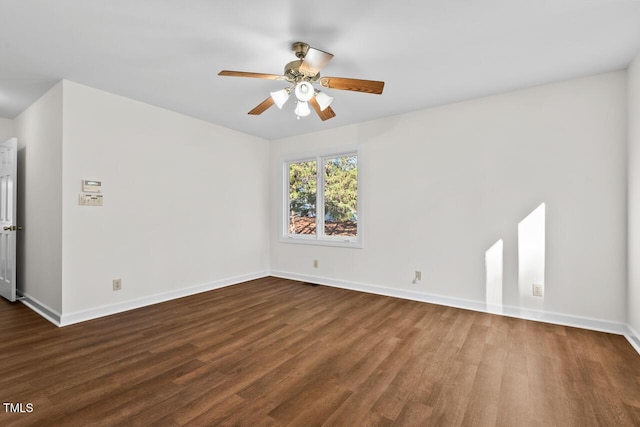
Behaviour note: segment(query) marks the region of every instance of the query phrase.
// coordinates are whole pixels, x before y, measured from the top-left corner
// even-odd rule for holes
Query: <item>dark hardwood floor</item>
[[[370,426],[377,425],[432,426],[640,426],[640,357],[622,336],[570,328],[278,279],[267,278],[58,329],[22,305],[0,301],[0,399],[4,403],[31,403],[33,412],[9,413],[0,407],[0,426],[38,425],[75,426],[100,425],[136,426],[151,425],[300,425]]]

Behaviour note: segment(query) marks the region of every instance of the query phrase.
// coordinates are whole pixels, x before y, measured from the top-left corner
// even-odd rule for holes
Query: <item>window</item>
[[[283,240],[288,242],[360,247],[362,230],[360,225],[361,217],[359,207],[360,192],[358,168],[358,151],[351,151],[334,154],[321,155],[288,161],[284,162],[285,201],[283,220]]]

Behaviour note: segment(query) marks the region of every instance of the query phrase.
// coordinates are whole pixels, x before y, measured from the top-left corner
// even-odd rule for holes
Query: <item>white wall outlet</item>
[[[122,289],[122,280],[120,279],[114,279],[112,283],[113,289],[113,291],[117,291]]]
[[[313,261],[313,266],[314,268],[318,268],[318,261],[319,260],[315,259]]]
[[[533,284],[532,287],[533,296],[542,297],[543,295],[543,286],[540,284]]]

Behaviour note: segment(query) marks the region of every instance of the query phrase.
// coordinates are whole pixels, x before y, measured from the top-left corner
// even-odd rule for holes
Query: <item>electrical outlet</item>
[[[315,259],[313,261],[313,266],[314,268],[318,268],[318,261],[319,260]]]
[[[532,286],[533,296],[542,297],[543,295],[543,286],[540,284],[533,284]]]
[[[113,289],[113,291],[117,291],[122,289],[122,283],[121,279],[114,279],[112,283]]]

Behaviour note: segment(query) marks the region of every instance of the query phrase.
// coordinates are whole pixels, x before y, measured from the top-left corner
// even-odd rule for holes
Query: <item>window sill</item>
[[[294,237],[290,237],[286,236],[279,239],[281,243],[292,244],[308,245],[315,246],[327,246],[334,247],[351,248],[362,249],[363,247],[361,240],[353,240],[347,241],[336,239],[318,239],[312,238]]]

